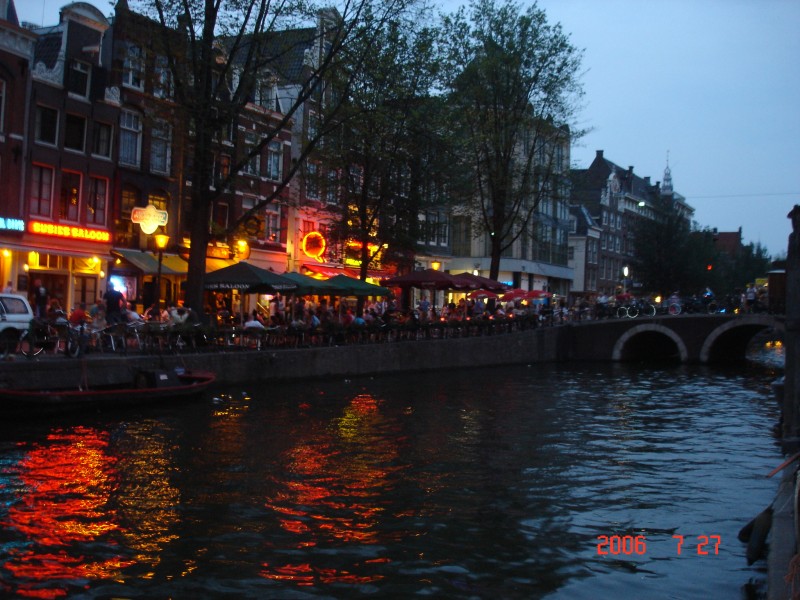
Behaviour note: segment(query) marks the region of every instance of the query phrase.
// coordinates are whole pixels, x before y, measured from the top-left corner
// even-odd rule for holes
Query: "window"
[[[215,185],[221,185],[224,180],[230,176],[231,159],[230,156],[224,154],[219,156],[217,161],[215,163]]]
[[[437,236],[437,240],[440,246],[447,246],[449,242],[449,221],[446,214],[442,213],[439,216]]]
[[[127,52],[123,64],[123,73],[122,82],[124,86],[131,87],[138,89],[143,89],[144,61],[144,53],[141,47],[131,44],[127,48]]]
[[[106,221],[106,209],[108,185],[108,180],[102,178],[90,177],[88,194],[86,203],[87,207],[87,211],[86,222],[99,225],[105,225]]]
[[[58,111],[51,108],[41,106],[37,106],[35,121],[35,138],[37,142],[43,143],[55,146],[57,137],[57,131]]]
[[[170,70],[167,57],[163,56],[157,56],[155,60],[154,70],[153,95],[157,97],[169,99],[173,97],[172,80],[172,74]]]
[[[112,134],[112,125],[105,123],[100,123],[96,122],[93,124],[92,145],[92,155],[110,158],[111,156],[111,146],[112,142],[111,138]]]
[[[455,256],[471,256],[471,246],[472,238],[470,218],[466,216],[453,216],[453,232],[452,251]]]
[[[255,176],[259,176],[261,171],[261,154],[259,150],[259,153],[249,158],[242,168],[242,172],[245,174]],[[258,138],[256,134],[248,131],[245,135],[245,147],[244,151],[248,154],[251,153],[258,142]]]
[[[349,174],[349,178],[350,192],[353,194],[357,194],[361,193],[362,189],[363,181],[363,171],[361,167],[355,166],[350,166],[348,170]]]
[[[164,174],[169,174],[171,163],[171,127],[165,120],[157,119],[154,123],[151,133],[152,136],[151,141],[150,166],[151,171]]]
[[[313,143],[319,136],[319,117],[315,112],[310,112],[308,116],[307,140]],[[322,147],[321,139],[318,143],[318,147]]]
[[[132,209],[135,207],[140,206],[140,191],[132,186],[127,185],[122,189],[120,210],[121,216],[129,220],[131,217]]]
[[[53,182],[53,169],[51,168],[38,165],[34,165],[32,171],[32,185],[30,203],[30,214],[38,216],[51,217],[52,188]]]
[[[327,176],[327,180],[325,196],[326,203],[331,204],[338,204],[338,172],[334,169],[329,169]]]
[[[85,149],[86,119],[78,115],[67,114],[65,119],[64,146],[67,149],[83,152]]]
[[[282,166],[283,150],[281,142],[275,141],[269,142],[267,153],[267,178],[273,181],[280,181],[282,177]]]
[[[569,229],[570,233],[576,233],[577,231],[577,219],[573,217],[572,216],[569,220]]]
[[[88,98],[89,92],[90,70],[90,65],[84,62],[76,60],[71,60],[67,80],[67,89],[69,93],[84,98]]]
[[[81,177],[79,173],[68,171],[62,171],[61,176],[61,188],[59,200],[59,219],[69,221],[78,221],[79,212]]]
[[[228,225],[229,208],[227,202],[216,202],[213,207],[213,213],[212,218],[215,226],[221,229],[226,229]]]
[[[141,144],[142,125],[140,116],[135,112],[127,110],[122,110],[120,117],[120,150],[119,163],[138,167],[140,162]]]
[[[272,242],[280,242],[280,215],[279,208],[273,204],[270,204],[265,211],[265,240]]]
[[[305,179],[306,187],[306,197],[312,199],[319,199],[319,189],[317,177],[317,165],[312,162],[307,162]]]
[[[569,246],[568,249],[568,260],[574,260],[575,256],[575,247],[573,246]]]

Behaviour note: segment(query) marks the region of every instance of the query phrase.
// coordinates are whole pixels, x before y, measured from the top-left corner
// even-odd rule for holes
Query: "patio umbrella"
[[[525,290],[519,289],[512,289],[501,296],[501,300],[505,302],[525,298],[529,292]]]
[[[479,287],[470,282],[442,271],[431,269],[424,269],[426,270],[415,271],[388,279],[382,284],[388,287],[394,287],[407,288],[411,287],[438,290],[448,290],[453,289],[460,290],[473,289]]]
[[[327,283],[339,288],[339,293],[343,293],[347,295],[367,297],[368,296],[385,296],[390,294],[390,291],[384,287],[375,285],[340,274],[327,280]]]
[[[551,292],[540,290],[532,290],[528,292],[522,297],[528,299],[549,298],[553,295]]]
[[[467,272],[456,274],[459,279],[470,281],[482,289],[495,292],[501,292],[507,290],[509,286],[489,278],[476,275],[475,274]]]
[[[294,272],[287,272],[282,274],[282,277],[289,279],[298,284],[298,288],[293,291],[297,294],[334,295],[340,292],[340,288],[335,285],[323,280],[316,279],[300,273]]]
[[[243,261],[205,275],[204,288],[208,290],[239,290],[248,293],[290,292],[298,288],[298,283],[272,272]]]
[[[478,290],[475,290],[466,295],[469,299],[483,298],[498,298],[498,294],[489,290],[482,289]]]

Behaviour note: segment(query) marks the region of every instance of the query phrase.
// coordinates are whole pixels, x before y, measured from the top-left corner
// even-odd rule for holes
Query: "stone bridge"
[[[677,360],[683,363],[715,363],[742,360],[745,356],[748,343],[759,333],[771,330],[783,331],[783,319],[765,314],[745,315],[690,315],[684,315],[629,319],[615,319],[592,321],[570,327],[571,338],[568,344],[571,359],[582,360],[609,360],[617,361],[656,360]]]

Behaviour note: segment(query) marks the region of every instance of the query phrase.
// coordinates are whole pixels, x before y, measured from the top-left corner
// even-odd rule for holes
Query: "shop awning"
[[[209,273],[236,264],[236,261],[227,259],[213,258],[206,258],[206,273]]]
[[[177,255],[169,255],[165,254],[163,258],[163,263],[162,268],[165,266],[169,267],[176,275],[186,275],[188,272],[188,263],[184,259]]]
[[[148,275],[157,274],[158,270],[158,257],[151,252],[134,249],[129,249],[115,248],[111,250],[111,254],[124,260],[137,269]],[[161,271],[162,275],[177,275],[186,272],[185,267],[182,271],[177,271],[168,265],[167,258],[173,258],[166,255],[163,258]],[[173,256],[179,259],[179,257]]]

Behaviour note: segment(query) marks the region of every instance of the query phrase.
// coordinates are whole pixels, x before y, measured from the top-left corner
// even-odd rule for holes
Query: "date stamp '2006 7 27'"
[[[646,536],[640,536],[598,535],[597,551],[598,555],[645,555],[647,551],[647,541]],[[676,542],[676,554],[681,555],[684,550],[696,548],[696,554],[701,556],[718,555],[720,546],[722,542],[720,535],[699,535],[695,537],[696,542],[691,540],[685,540],[684,535],[675,535],[671,536]]]

